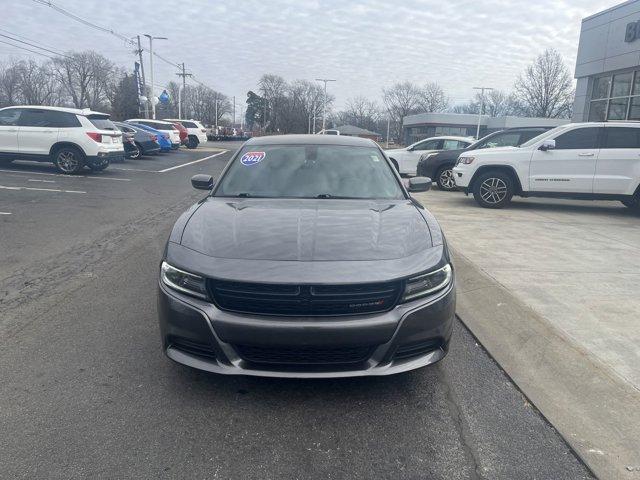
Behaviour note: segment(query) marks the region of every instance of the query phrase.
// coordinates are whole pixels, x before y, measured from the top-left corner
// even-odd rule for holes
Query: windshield
[[[283,198],[347,198],[370,199],[400,199],[405,198],[401,187],[386,160],[377,148],[329,145],[272,145],[266,146],[252,145],[241,150],[215,190],[214,196],[233,196]]]
[[[525,147],[525,148],[530,146],[536,143],[545,138],[551,137],[555,136],[567,128],[568,125],[563,125],[545,132],[535,137],[520,145],[521,148]]]

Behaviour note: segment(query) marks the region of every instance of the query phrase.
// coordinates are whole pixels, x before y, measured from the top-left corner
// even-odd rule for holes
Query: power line
[[[24,41],[14,37],[0,33],[0,36],[7,38],[13,41],[25,44],[35,48],[39,48],[40,49],[58,56],[66,57],[67,58],[71,59],[73,58],[69,56],[61,53],[56,52],[47,48],[36,45],[29,42]]]
[[[34,2],[51,8],[63,15],[87,26],[111,35],[123,41],[128,45],[134,47],[136,55],[139,49],[148,52],[148,50],[138,46],[138,43],[132,38],[126,36],[112,29],[96,24],[77,15],[55,4],[49,0],[33,0]],[[172,61],[153,51],[153,56],[174,67],[181,68],[181,64]],[[191,80],[198,84],[208,88],[212,88],[199,80],[191,76]]]
[[[15,45],[11,43],[1,40],[0,39],[0,43],[1,43],[12,46],[13,47],[28,51],[32,53],[44,56],[53,60],[55,57],[33,50],[30,49],[19,45]]]
[[[80,23],[103,32],[110,34],[123,41],[130,46],[137,48],[137,42],[130,38],[116,31],[94,23],[70,12],[48,0],[32,0],[35,2],[42,5],[47,6],[64,15]],[[153,56],[174,67],[179,68],[179,64],[171,61],[153,51]],[[143,47],[142,51],[146,51]]]

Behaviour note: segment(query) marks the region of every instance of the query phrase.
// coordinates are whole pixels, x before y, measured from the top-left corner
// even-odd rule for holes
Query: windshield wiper
[[[240,197],[245,197],[243,198],[251,197],[251,194],[250,193],[242,192],[244,193],[239,193],[235,196]]]
[[[320,194],[316,196],[316,198],[323,199],[361,199],[361,197],[341,196],[334,195],[326,193],[322,194]]]

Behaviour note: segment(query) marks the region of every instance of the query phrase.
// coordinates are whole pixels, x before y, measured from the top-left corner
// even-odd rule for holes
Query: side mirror
[[[547,139],[549,140],[544,140],[540,146],[539,145],[539,150],[544,151],[552,150],[556,148],[556,143],[554,139]]]
[[[428,191],[431,187],[432,183],[432,179],[427,177],[413,177],[409,179],[408,192],[423,192]]]
[[[212,190],[214,182],[212,176],[204,174],[196,174],[191,179],[191,183],[193,188],[203,190]]]

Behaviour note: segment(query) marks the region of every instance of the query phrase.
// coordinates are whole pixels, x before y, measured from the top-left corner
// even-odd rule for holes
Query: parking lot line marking
[[[13,213],[9,212],[0,212],[0,215],[10,215]]]
[[[73,193],[86,194],[86,191],[65,190],[59,189],[42,188],[28,187],[13,187],[0,185],[0,189],[15,190],[39,191],[59,192],[64,193]]]
[[[97,176],[75,175],[70,175],[55,173],[37,172],[33,172],[17,170],[0,169],[0,172],[3,172],[17,174],[21,174],[25,176],[30,175],[38,175],[53,176],[69,178],[73,179],[82,178],[102,180],[125,181],[131,181],[131,179],[123,178],[101,177]]]
[[[114,170],[129,171],[141,172],[154,173],[158,173],[158,171],[154,170],[135,169],[131,168],[111,167],[109,168]]]
[[[52,180],[34,179],[28,179],[29,182],[34,182],[51,183],[56,183],[56,182]]]
[[[205,161],[223,154],[228,152],[228,150],[224,150],[218,153],[196,160],[183,164],[168,168],[158,171],[158,173],[163,173],[167,172],[194,164],[204,161]]]

